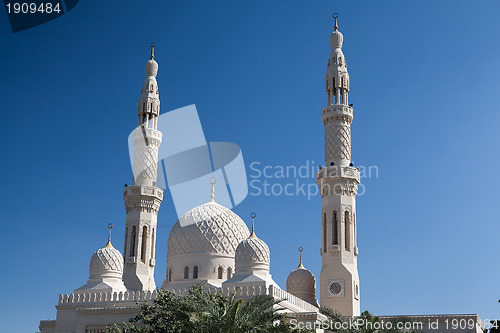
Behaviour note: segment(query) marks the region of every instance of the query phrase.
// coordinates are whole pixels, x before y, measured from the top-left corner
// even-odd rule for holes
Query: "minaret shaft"
[[[356,316],[360,314],[359,290],[359,280],[357,268],[356,219],[356,199],[357,189],[360,182],[360,175],[358,170],[352,167],[351,160],[351,125],[353,118],[353,108],[348,104],[349,80],[346,62],[342,50],[343,35],[335,28],[330,37],[331,51],[327,68],[326,81],[327,106],[322,110],[322,118],[325,128],[325,159],[326,167],[321,169],[317,173],[317,182],[320,188],[322,205],[321,218],[322,237],[321,242],[322,268],[320,278],[320,287],[321,305],[329,307],[346,316]]]
[[[156,80],[158,65],[155,60],[152,49],[151,58],[146,64],[146,79],[144,83],[138,105],[139,126],[133,132],[134,151],[133,178],[133,185],[125,188],[123,196],[127,213],[126,222],[124,258],[125,265],[123,279],[127,289],[136,290],[153,290],[157,288],[154,279],[157,216],[163,196],[163,191],[156,186],[158,163],[158,150],[162,140],[162,133],[156,129],[160,106],[158,87]]]

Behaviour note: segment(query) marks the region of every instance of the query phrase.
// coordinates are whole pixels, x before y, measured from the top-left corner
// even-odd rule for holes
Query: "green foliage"
[[[344,317],[332,309],[325,307],[321,307],[320,312],[325,315],[335,328],[335,333],[415,333],[419,330],[400,328],[397,327],[405,327],[405,323],[412,324],[411,320],[404,318],[393,319],[389,321],[386,320],[382,321],[379,317],[375,317],[367,311],[363,312],[359,317],[349,318]]]
[[[235,298],[235,295],[225,296],[220,292],[204,292],[204,285],[198,284],[190,287],[189,292],[180,296],[168,291],[158,290],[158,295],[152,303],[140,303],[140,311],[138,315],[130,320],[130,323],[108,327],[106,333],[198,333],[261,333],[268,332],[285,333],[290,332],[307,333],[312,331],[292,330],[287,322],[287,318],[276,304],[280,303],[267,295],[257,296],[245,301]]]

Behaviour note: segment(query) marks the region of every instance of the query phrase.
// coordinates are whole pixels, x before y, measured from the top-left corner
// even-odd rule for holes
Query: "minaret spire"
[[[157,129],[160,104],[158,88],[156,77],[158,70],[158,64],[154,59],[154,51],[155,43],[150,43],[151,51],[150,58],[145,65],[146,78],[143,85],[138,105],[139,126],[133,131],[134,153],[133,176],[133,185],[125,188],[123,195],[127,212],[125,234],[124,267],[123,280],[127,288],[131,290],[156,290],[154,278],[157,216],[163,197],[163,191],[156,186],[158,165],[158,152],[162,139],[162,133]]]
[[[298,265],[297,269],[305,269],[304,265],[303,267],[302,259],[302,255],[303,247],[299,247],[298,250],[300,254],[300,258],[299,267]]]
[[[154,59],[154,48],[156,44],[154,42],[150,44],[151,49],[151,53],[150,58],[151,60]]]
[[[351,160],[351,125],[353,118],[353,111],[352,104],[348,104],[348,95],[350,87],[350,81],[345,58],[342,51],[343,41],[343,35],[338,29],[337,20],[338,14],[334,13],[335,24],[334,29],[329,38],[331,49],[327,68],[325,89],[327,96],[327,105],[322,110],[322,120],[325,127],[325,159],[326,167],[321,169],[317,173],[317,182],[320,189],[322,205],[321,217],[322,239],[321,253],[322,257],[322,268],[320,276],[320,284],[321,306],[327,306],[345,316],[358,316],[360,312],[359,289],[359,280],[357,268],[357,260],[358,250],[356,240],[356,196],[360,178],[359,171],[353,167]]]
[[[113,224],[111,223],[109,223],[108,226],[109,229],[108,242],[105,247],[107,248],[112,247],[113,247],[111,243],[111,229],[113,228]]]
[[[211,177],[209,181],[209,183],[210,183],[212,187],[211,192],[211,199],[210,201],[214,202],[215,194],[214,195],[215,191],[215,185],[217,181],[217,178],[215,177]]]
[[[254,224],[254,220],[256,216],[256,213],[252,212],[254,213],[251,213],[252,223],[252,231],[250,236],[248,237],[251,238],[258,238],[255,233]]]

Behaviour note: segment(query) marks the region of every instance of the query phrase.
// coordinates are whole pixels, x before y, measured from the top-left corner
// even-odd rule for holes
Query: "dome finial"
[[[215,177],[211,177],[209,181],[209,182],[212,186],[211,193],[211,201],[214,201],[215,196],[214,191],[215,185],[217,181],[217,178]]]
[[[257,238],[257,237],[254,231],[254,220],[256,216],[256,213],[252,212],[251,214],[252,222],[252,231],[250,236],[248,237],[251,238]]]
[[[151,48],[151,52],[150,59],[154,59],[154,50],[155,44],[154,42],[150,44]]]
[[[338,13],[335,13],[331,16],[334,18],[335,22],[334,30],[338,30],[337,21],[338,15],[339,17]]]
[[[298,265],[297,269],[305,269],[305,268],[302,263],[302,255],[303,247],[299,247],[298,250],[300,253],[300,258],[299,267]]]
[[[111,229],[113,228],[113,224],[111,223],[109,223],[108,226],[109,229],[108,242],[105,247],[108,248],[113,248],[113,247],[111,243]]]

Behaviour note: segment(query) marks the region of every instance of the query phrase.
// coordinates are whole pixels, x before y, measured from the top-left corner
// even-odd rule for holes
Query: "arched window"
[[[338,228],[337,215],[337,211],[333,211],[332,222],[332,244],[337,245],[338,243]]]
[[[125,249],[123,253],[124,257],[125,257],[127,252],[125,251],[127,251],[128,235],[128,226],[126,229],[125,236],[124,249]]]
[[[136,237],[136,226],[133,226],[132,228],[131,239],[130,256],[130,257],[134,257],[135,255]]]
[[[356,234],[357,234],[356,229],[356,216],[354,212],[353,215],[353,222],[354,238],[353,236],[354,243],[354,247],[358,246],[357,245]]]
[[[327,236],[327,232],[326,217],[326,213],[323,214],[322,229],[322,240],[323,252],[326,252]]]
[[[184,271],[184,279],[188,279],[189,277],[189,267],[187,266],[185,266]]]
[[[171,268],[168,270],[168,280],[170,283],[171,279],[172,272]]]
[[[194,266],[193,271],[193,279],[197,279],[198,277],[198,266]]]
[[[230,279],[232,275],[232,270],[229,266],[227,269],[227,279]]]
[[[350,219],[349,212],[347,211],[345,211],[345,249],[348,251],[350,251],[350,242],[351,244],[350,235],[351,235],[350,228]]]
[[[154,259],[154,250],[155,234],[155,230],[153,227],[152,231],[151,242],[151,247],[150,258],[153,259]]]
[[[143,228],[142,235],[141,254],[141,260],[144,264],[145,263],[146,257],[146,252],[147,246],[146,248],[147,242],[147,226],[144,226]]]
[[[222,266],[219,266],[218,269],[218,279],[223,279],[223,270]]]

